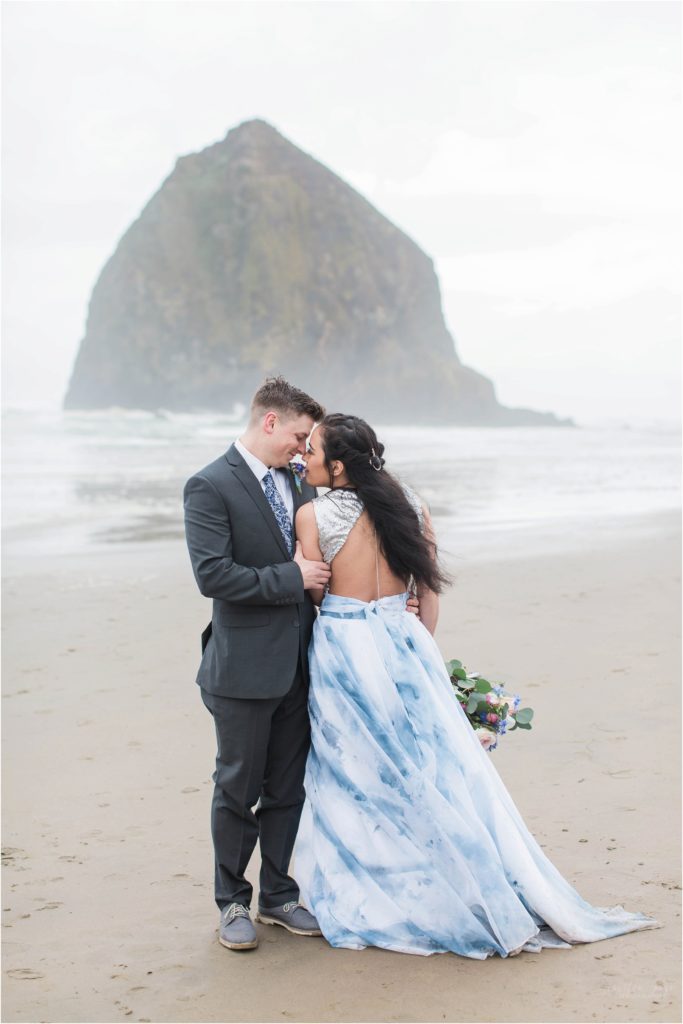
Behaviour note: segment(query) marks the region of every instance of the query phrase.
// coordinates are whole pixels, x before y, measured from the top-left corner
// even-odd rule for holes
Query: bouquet
[[[468,673],[460,661],[451,659],[446,665],[456,697],[485,750],[492,750],[496,748],[499,736],[516,729],[531,729],[531,720],[534,714],[533,709],[528,707],[520,708],[521,699],[518,694],[511,695],[499,684],[492,684],[478,673]]]

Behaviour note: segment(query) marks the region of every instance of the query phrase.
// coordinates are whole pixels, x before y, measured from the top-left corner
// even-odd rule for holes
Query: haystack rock
[[[460,362],[442,314],[439,286],[431,258],[351,187],[260,119],[251,120],[231,130],[223,141],[178,160],[171,174],[124,235],[95,283],[86,326],[65,401],[66,408],[89,409],[107,407],[230,412],[237,403],[245,403],[266,375],[281,373],[319,399],[329,409],[356,413],[381,422],[476,424],[560,424],[554,415],[500,406],[490,380]]]

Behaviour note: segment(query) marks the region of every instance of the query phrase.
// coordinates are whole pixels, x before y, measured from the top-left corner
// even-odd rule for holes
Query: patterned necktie
[[[292,524],[284,502],[277,489],[270,470],[263,478],[265,485],[265,495],[273,512],[288,549],[290,555],[294,554]]]

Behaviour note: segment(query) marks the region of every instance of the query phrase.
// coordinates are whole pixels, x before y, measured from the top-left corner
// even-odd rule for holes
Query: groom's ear
[[[271,434],[273,433],[275,422],[277,418],[277,413],[270,411],[265,414],[263,421],[263,428],[266,433]]]

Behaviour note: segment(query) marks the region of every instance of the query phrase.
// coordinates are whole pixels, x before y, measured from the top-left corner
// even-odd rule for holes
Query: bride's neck
[[[355,486],[351,484],[346,472],[342,472],[342,473],[334,477],[332,482],[331,489],[351,489],[356,490]]]

